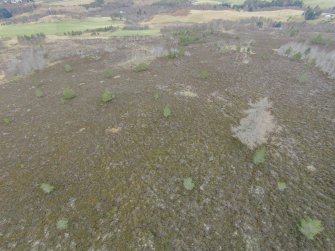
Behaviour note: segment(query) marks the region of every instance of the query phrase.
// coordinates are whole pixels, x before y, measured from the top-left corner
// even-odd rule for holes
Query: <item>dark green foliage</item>
[[[312,44],[321,45],[327,45],[331,44],[332,41],[328,38],[328,39],[323,37],[321,34],[316,35],[318,36],[312,38],[310,41]]]
[[[46,36],[44,33],[36,33],[38,34],[27,35],[17,36],[17,38],[18,42],[22,43],[23,42],[41,42],[45,40]]]
[[[280,22],[274,22],[272,26],[272,27],[277,28],[281,28],[282,26],[282,22],[278,21]]]
[[[64,35],[71,36],[79,36],[83,34],[83,32],[81,31],[73,31],[69,32],[64,32]]]
[[[307,48],[309,49],[306,49],[304,53],[306,54],[304,55],[308,55],[311,51],[311,48]]]
[[[95,8],[100,7],[104,5],[104,0],[95,0],[95,1],[89,4],[80,5],[86,8],[87,9],[91,8]]]
[[[302,7],[303,5],[303,1],[301,0],[274,0],[270,1],[262,0],[246,0],[243,5],[244,9],[247,9],[248,11],[252,11],[258,8],[280,7],[287,7],[291,6]]]
[[[257,20],[256,25],[258,28],[262,28],[263,26],[263,21],[258,21]]]
[[[3,8],[0,8],[0,19],[4,19],[11,18],[12,16],[11,11],[10,13],[7,9]]]
[[[111,25],[112,26],[107,26],[102,28],[88,29],[87,29],[84,31],[90,33],[97,32],[104,32],[111,31],[115,31],[116,29],[115,27]]]
[[[160,1],[153,3],[153,5],[168,6],[176,6],[186,4],[190,2],[189,0],[160,0]]]
[[[305,20],[313,20],[317,18],[321,15],[322,12],[319,6],[317,6],[313,8],[312,8],[308,6],[305,12],[304,11],[304,16]]]
[[[200,38],[194,31],[188,30],[181,30],[173,33],[173,34],[178,40],[180,45],[182,46],[186,46],[194,43],[200,39]]]
[[[149,68],[149,64],[145,63],[141,63],[137,65],[134,69],[135,72],[140,72],[147,71]]]
[[[296,53],[291,57],[296,60],[301,60],[302,56],[303,55],[299,52]]]
[[[289,56],[291,54],[292,50],[291,46],[290,48],[289,48],[285,51],[285,55]]]

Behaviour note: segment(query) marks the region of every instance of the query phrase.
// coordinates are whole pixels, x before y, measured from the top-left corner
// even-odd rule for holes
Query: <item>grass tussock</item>
[[[149,64],[145,63],[141,63],[137,65],[136,65],[134,69],[134,72],[143,72],[148,70],[149,68]]]

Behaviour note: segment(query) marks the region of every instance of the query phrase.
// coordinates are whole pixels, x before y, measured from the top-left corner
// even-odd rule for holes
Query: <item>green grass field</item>
[[[118,30],[112,33],[112,36],[159,36],[161,34],[159,29],[148,29],[146,30]]]
[[[38,23],[20,24],[15,24],[3,26],[0,26],[0,37],[15,37],[19,35],[30,35],[43,32],[46,35],[62,35],[66,32],[77,31],[83,31],[87,29],[92,29],[101,28],[112,25],[115,26],[122,26],[124,22],[117,21],[113,21],[108,17],[96,17],[92,18],[88,18],[84,20],[70,20],[55,22]]]

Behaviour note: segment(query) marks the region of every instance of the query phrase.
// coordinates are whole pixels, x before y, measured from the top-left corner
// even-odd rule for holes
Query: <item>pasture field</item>
[[[30,35],[43,32],[46,35],[62,35],[66,32],[77,31],[83,31],[87,29],[92,29],[101,28],[112,25],[115,26],[122,26],[124,22],[117,21],[113,21],[108,17],[96,17],[92,18],[88,18],[83,20],[69,20],[52,22],[40,23],[19,24],[15,24],[3,26],[0,26],[0,37],[15,37],[19,35]]]
[[[144,24],[152,26],[160,26],[177,23],[205,23],[217,19],[233,21],[255,17],[259,17],[268,18],[278,21],[287,21],[288,18],[293,19],[301,19],[303,11],[302,10],[284,9],[286,10],[267,11],[251,12],[227,10],[222,11],[202,10],[191,10],[189,14],[185,16],[177,16],[166,14],[160,14],[156,15],[150,20],[145,22]]]

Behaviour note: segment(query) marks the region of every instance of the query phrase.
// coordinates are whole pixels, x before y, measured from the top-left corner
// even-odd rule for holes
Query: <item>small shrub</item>
[[[200,78],[205,80],[206,79],[209,77],[209,73],[206,71],[202,71],[199,76],[200,76]]]
[[[285,55],[288,56],[291,54],[292,50],[292,48],[290,47],[285,51]]]
[[[145,63],[141,63],[137,65],[134,69],[135,72],[140,72],[147,71],[149,68],[149,64]]]
[[[185,54],[185,48],[184,47],[180,47],[179,50],[178,55],[180,56],[184,56]]]
[[[292,37],[293,37],[299,34],[299,30],[297,29],[292,28],[292,29],[289,30],[289,36]]]
[[[168,53],[167,57],[170,59],[174,59],[177,58],[177,54],[178,55],[176,50],[170,50]]]
[[[188,177],[183,180],[183,185],[186,190],[190,191],[194,189],[195,185],[192,179],[193,178]]]
[[[179,30],[181,31],[174,32],[173,35],[178,38],[179,44],[179,45],[183,46],[187,46],[194,43],[200,39],[198,35],[193,31],[189,30]]]
[[[68,228],[68,220],[64,218],[58,220],[56,225],[57,229],[62,230],[64,230]]]
[[[296,60],[301,60],[302,58],[302,54],[299,52],[296,53],[291,57]]]
[[[66,87],[63,91],[63,99],[65,100],[69,100],[75,98],[76,96],[75,92],[71,89],[67,87],[67,89]]]
[[[105,90],[102,95],[101,98],[101,100],[105,103],[107,103],[113,100],[114,96],[113,96],[112,92],[108,91],[110,90]]]
[[[157,91],[155,94],[154,92],[154,99],[157,100],[159,99],[159,95]]]
[[[6,117],[3,118],[3,122],[5,125],[9,125],[11,122],[10,118]]]
[[[298,77],[298,82],[302,84],[302,83],[306,83],[308,80],[308,76],[305,74],[303,74]]]
[[[39,98],[43,97],[44,95],[45,94],[41,91],[43,90],[37,89],[35,92],[35,96]]]
[[[239,44],[236,48],[237,53],[238,52],[241,52],[241,46]]]
[[[265,147],[261,147],[261,148],[257,150],[254,154],[253,158],[253,162],[256,166],[257,165],[261,164],[265,162],[266,153],[266,149]]]
[[[43,183],[40,185],[40,189],[45,193],[48,194],[54,191],[55,187],[54,186],[47,183]]]
[[[165,118],[166,117],[167,118],[171,116],[171,110],[169,106],[170,105],[166,105],[163,112]]]
[[[280,21],[278,22],[274,22],[272,26],[272,27],[277,28],[281,28],[282,26],[282,22]]]
[[[258,28],[262,28],[264,24],[263,25],[263,21],[258,21],[257,20],[256,25]]]
[[[72,65],[66,64],[64,67],[65,72],[72,72],[73,70],[71,66]]]
[[[306,55],[310,54],[311,50],[311,48],[309,48],[305,50],[304,54]]]
[[[317,36],[312,38],[310,41],[312,44],[319,45],[327,45],[329,41],[326,39],[320,34],[318,35]]]
[[[317,6],[313,8],[312,8],[308,6],[305,12],[304,11],[304,16],[305,20],[313,20],[317,18],[321,15],[322,12],[319,6]]]
[[[277,184],[279,192],[280,191],[284,191],[287,187],[286,183],[284,182],[278,182]]]
[[[308,238],[306,239],[313,240],[315,236],[323,231],[324,229],[320,220],[314,219],[312,219],[308,217],[308,218],[300,220],[300,225],[298,225],[298,230]]]
[[[108,70],[104,71],[104,78],[105,78],[109,79],[113,77],[113,74],[111,70]]]

